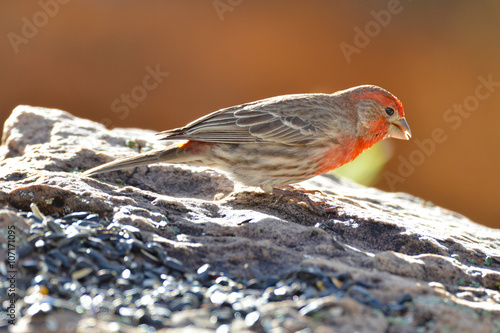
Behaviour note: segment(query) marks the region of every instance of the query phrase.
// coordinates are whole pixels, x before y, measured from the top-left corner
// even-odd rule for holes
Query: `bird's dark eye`
[[[394,110],[392,107],[386,107],[385,109],[386,113],[390,116],[394,114],[395,111]]]

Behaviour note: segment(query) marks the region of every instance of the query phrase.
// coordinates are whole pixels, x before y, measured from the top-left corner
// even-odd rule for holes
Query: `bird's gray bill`
[[[405,118],[403,118],[390,124],[390,127],[387,136],[393,138],[405,140],[409,140],[411,137],[411,131],[407,122]]]

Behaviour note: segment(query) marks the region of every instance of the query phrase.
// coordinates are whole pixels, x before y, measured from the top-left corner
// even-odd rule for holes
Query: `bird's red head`
[[[400,100],[395,96],[386,90],[380,87],[373,85],[363,85],[365,86],[360,86],[349,89],[349,90],[353,90],[353,98],[356,100],[371,100],[377,102],[380,106],[391,107],[397,112],[400,117],[405,117],[403,105]]]
[[[357,107],[358,115],[365,125],[370,124],[371,129],[379,128],[375,131],[385,131],[386,137],[390,137],[407,140],[411,137],[410,129],[406,121],[403,106],[400,100],[395,96],[386,90],[377,86],[371,85],[365,85],[352,88],[348,90]]]

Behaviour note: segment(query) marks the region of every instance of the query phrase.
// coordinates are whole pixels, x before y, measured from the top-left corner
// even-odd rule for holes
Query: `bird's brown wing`
[[[320,94],[305,94],[303,95],[290,95],[277,97],[232,107],[220,110],[198,119],[184,127],[159,133],[161,140],[173,140],[184,139],[209,142],[241,144],[239,143],[275,142],[290,145],[298,145],[311,143],[319,139],[316,133],[324,128],[325,118],[331,117],[331,109],[321,103],[311,102],[315,96],[328,96]]]

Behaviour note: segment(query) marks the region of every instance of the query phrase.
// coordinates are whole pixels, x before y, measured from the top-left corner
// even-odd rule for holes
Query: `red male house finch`
[[[369,85],[364,85],[330,94],[300,94],[279,96],[218,110],[198,119],[183,127],[158,133],[161,140],[184,140],[181,144],[168,146],[163,149],[123,158],[86,171],[84,175],[91,176],[99,173],[160,162],[189,164],[216,168],[227,172],[231,177],[247,186],[261,187],[264,191],[285,194],[278,188],[294,183],[300,182],[327,172],[353,160],[363,151],[382,139],[389,137],[408,140],[412,135],[405,119],[402,103],[393,95],[380,87]]]

